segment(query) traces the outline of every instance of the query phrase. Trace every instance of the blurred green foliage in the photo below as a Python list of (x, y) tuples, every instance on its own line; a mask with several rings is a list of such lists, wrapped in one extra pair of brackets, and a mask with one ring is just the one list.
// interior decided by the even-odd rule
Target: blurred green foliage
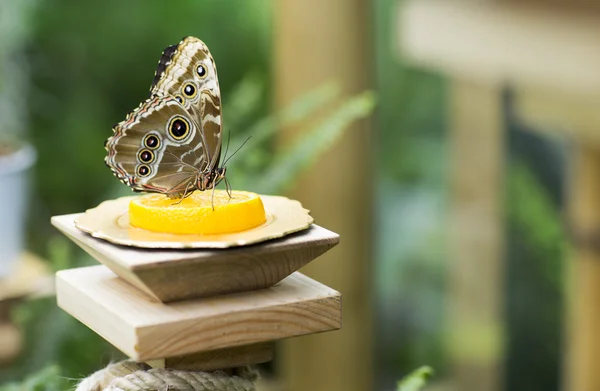
[[(395, 380), (398, 368), (404, 371), (425, 362), (435, 367), (440, 379), (448, 375), (451, 364), (445, 351), (446, 271), (452, 266), (448, 261), (447, 244), (448, 178), (448, 108), (446, 104), (448, 84), (439, 74), (411, 67), (397, 50), (397, 9), (403, 1), (381, 0), (374, 3), (376, 79), (379, 104), (377, 115), (379, 138), (378, 151), (375, 246), (377, 259), (376, 278), (377, 337), (376, 374), (378, 389), (386, 388)], [(535, 137), (523, 137), (529, 130), (508, 110), (505, 117), (507, 135), (505, 200), (507, 243), (505, 285), (505, 307), (507, 336), (506, 383), (510, 391), (558, 390), (561, 356), (564, 263), (566, 255), (566, 237), (562, 228), (561, 205), (556, 196), (561, 190), (561, 146), (557, 145), (544, 154), (538, 153), (547, 143)]]
[(445, 251), (445, 228), (447, 156), (445, 129), (446, 118), (444, 103), (447, 87), (441, 76), (407, 65), (397, 50), (396, 34), (397, 28), (396, 9), (400, 3), (395, 0), (379, 0), (374, 5), (376, 83), (379, 102), (377, 116), (377, 127), (379, 140), (377, 154), (376, 221), (375, 250), (377, 265), (375, 270), (376, 308), (377, 313), (376, 332), (377, 337), (376, 370), (377, 389), (383, 389), (396, 382), (398, 369), (405, 372), (425, 362), (433, 366), (442, 378), (447, 372), (447, 361), (444, 348), (445, 323), (444, 318), (445, 275), (447, 255)]
[(422, 389), (427, 383), (428, 379), (432, 376), (433, 372), (432, 367), (424, 366), (417, 369), (406, 376), (402, 380), (398, 382), (397, 387), (397, 391), (418, 391)]
[(13, 382), (0, 386), (0, 391), (64, 391), (72, 388), (72, 382), (60, 376), (60, 369), (56, 366), (49, 366), (35, 373), (29, 375), (21, 382)]
[[(343, 134), (351, 122), (368, 116), (374, 109), (375, 97), (373, 92), (367, 91), (350, 98), (340, 103), (340, 89), (334, 84), (326, 84), (298, 98), (280, 112), (266, 116), (251, 124), (231, 141), (232, 148), (243, 145), (239, 152), (231, 161), (228, 178), (237, 188), (269, 194), (278, 194), (286, 190), (303, 169), (314, 163), (317, 157), (328, 150)], [(320, 117), (323, 113), (322, 107), (330, 107), (333, 103), (334, 107), (328, 110), (324, 119), (312, 128), (303, 133), (302, 138), (295, 140), (289, 148), (276, 150), (272, 153), (265, 153), (265, 142), (269, 142), (277, 132), (287, 127), (295, 125), (313, 117)], [(259, 94), (249, 92), (260, 87), (255, 82), (243, 80), (241, 84), (232, 95), (235, 103), (237, 95), (249, 94), (255, 96)], [(238, 105), (236, 119), (248, 109)]]
[(563, 342), (564, 292), (565, 263), (567, 258), (567, 240), (562, 223), (561, 212), (556, 202), (552, 200), (548, 187), (540, 179), (540, 174), (524, 161), (523, 156), (515, 156), (509, 166), (507, 182), (508, 244), (509, 242), (506, 277), (506, 304), (508, 339), (507, 350), (508, 354), (506, 388), (533, 391), (560, 390), (561, 370), (564, 364), (562, 353)]
[(529, 167), (522, 162), (517, 160), (510, 167), (508, 182), (508, 197), (512, 202), (508, 209), (510, 219), (518, 233), (522, 233), (528, 247), (536, 259), (543, 260), (543, 264), (538, 265), (538, 272), (550, 285), (555, 286), (557, 293), (561, 291), (563, 284), (562, 274), (563, 270), (562, 262), (567, 252), (567, 244), (560, 214), (555, 205), (550, 199), (549, 194)]

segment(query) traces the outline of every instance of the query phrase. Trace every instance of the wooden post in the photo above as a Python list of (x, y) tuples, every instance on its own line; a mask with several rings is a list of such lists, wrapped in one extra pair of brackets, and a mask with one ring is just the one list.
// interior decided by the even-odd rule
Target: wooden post
[[(340, 144), (336, 146), (300, 179), (292, 195), (310, 209), (317, 222), (330, 227), (344, 237), (340, 246), (324, 256), (327, 260), (304, 268), (304, 272), (340, 290), (344, 295), (344, 328), (328, 338), (319, 335), (285, 342), (282, 362), (285, 389), (291, 391), (298, 390), (359, 391), (372, 389), (372, 341), (370, 284), (371, 276), (371, 196), (373, 185), (372, 132), (364, 121), (352, 126)], [(287, 0), (274, 2), (275, 95), (277, 107), (283, 107), (295, 97), (327, 82), (338, 81), (345, 95), (365, 90), (371, 85), (371, 50), (369, 28), (371, 2), (367, 0)], [(298, 132), (288, 132), (280, 136), (283, 144), (287, 143)]]
[[(336, 291), (295, 271), (302, 265), (310, 261), (337, 244), (339, 235), (315, 225), (290, 236), (251, 246), (217, 250), (203, 249), (153, 249), (118, 246), (91, 236), (75, 227), (80, 214), (52, 217), (52, 223), (76, 243), (105, 265), (59, 271), (56, 277), (57, 300), (60, 307), (88, 326), (134, 360), (145, 362), (153, 367), (197, 371), (210, 371), (266, 362), (273, 358), (273, 340), (339, 329), (341, 325), (341, 295)], [(206, 278), (217, 280), (218, 284), (210, 283)], [(244, 270), (235, 265), (244, 264)], [(202, 284), (205, 289), (195, 289)], [(85, 215), (94, 215), (92, 210)]]
[(456, 390), (496, 391), (502, 389), (504, 332), (503, 319), (503, 222), (504, 144), (502, 111), (500, 89), (496, 86), (454, 79), (451, 85), (450, 110), (451, 122), (451, 217), (450, 238), (451, 254), (448, 265), (449, 275), (449, 350)]
[(571, 276), (569, 290), (568, 347), (567, 374), (565, 383), (567, 391), (594, 391), (600, 389), (600, 372), (597, 367), (600, 357), (600, 313), (597, 300), (600, 296), (600, 147), (582, 142), (578, 143), (572, 168), (572, 180), (570, 190), (570, 214), (575, 243), (571, 269)]

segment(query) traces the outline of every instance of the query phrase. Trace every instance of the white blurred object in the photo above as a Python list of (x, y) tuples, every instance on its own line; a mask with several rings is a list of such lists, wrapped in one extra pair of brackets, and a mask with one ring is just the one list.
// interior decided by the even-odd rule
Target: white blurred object
[(36, 158), (35, 150), (29, 145), (25, 145), (15, 151), (5, 155), (0, 155), (0, 278), (6, 277), (12, 270), (23, 249), (26, 218), (26, 208), (29, 192), (28, 173)]

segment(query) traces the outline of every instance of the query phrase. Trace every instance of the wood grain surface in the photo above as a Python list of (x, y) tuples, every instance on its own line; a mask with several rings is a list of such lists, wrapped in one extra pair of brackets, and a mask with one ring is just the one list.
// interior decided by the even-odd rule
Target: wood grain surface
[(147, 363), (154, 368), (167, 368), (180, 370), (199, 371), (208, 371), (231, 368), (262, 363), (267, 362), (272, 360), (274, 356), (274, 347), (272, 342), (260, 343), (229, 348), (220, 349), (183, 356), (164, 358), (166, 359), (149, 360)]
[(162, 303), (140, 291), (102, 265), (57, 272), (56, 280), (58, 305), (132, 358), (141, 361), (186, 355), (205, 351), (245, 345), (337, 329), (341, 328), (341, 297), (340, 293), (297, 272), (270, 288), (242, 293), (170, 303)]
[(53, 217), (52, 223), (60, 230), (91, 255), (127, 281), (158, 300), (166, 302), (267, 288), (275, 284), (333, 247), (339, 242), (339, 235), (316, 225), (312, 225), (309, 229), (283, 238), (248, 246), (215, 250), (143, 249), (115, 245), (93, 237), (78, 230), (73, 224), (77, 214)]

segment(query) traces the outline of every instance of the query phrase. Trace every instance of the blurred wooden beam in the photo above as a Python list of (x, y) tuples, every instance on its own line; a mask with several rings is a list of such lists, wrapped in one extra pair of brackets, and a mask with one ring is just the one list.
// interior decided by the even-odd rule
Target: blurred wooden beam
[(600, 112), (598, 108), (600, 103), (600, 90), (590, 93), (567, 93), (547, 88), (531, 88), (515, 86), (514, 91), (516, 99), (516, 109), (520, 118), (527, 123), (536, 125), (535, 130), (542, 132), (550, 132), (575, 137), (580, 141), (600, 145), (600, 133), (597, 128), (600, 123)]
[(411, 62), (436, 69), (441, 69), (452, 75), (494, 83), (508, 82), (528, 86), (555, 87), (565, 92), (573, 90), (595, 92), (600, 90), (600, 52), (597, 47), (600, 34), (600, 10), (589, 1), (586, 6), (569, 2), (511, 2), (444, 0), (408, 0), (399, 8), (398, 41), (402, 55), (410, 58)]
[(600, 131), (600, 113), (598, 109), (600, 102), (600, 92), (591, 93), (587, 91), (577, 94), (548, 89), (520, 88), (516, 87), (516, 108), (521, 118), (528, 123), (537, 125), (537, 129), (568, 136), (574, 140), (574, 147), (570, 168), (570, 180), (568, 188), (569, 202), (569, 227), (573, 234), (574, 244), (567, 291), (568, 303), (568, 315), (565, 323), (567, 331), (565, 348), (567, 352), (565, 363), (564, 389), (568, 391), (594, 391), (600, 389), (600, 373), (595, 366), (600, 359), (600, 314), (597, 310), (597, 301), (600, 297)]
[(503, 211), (504, 195), (504, 126), (500, 90), (493, 86), (455, 79), (451, 83), (450, 103), (451, 153), (450, 187), (451, 191), (450, 242), (448, 306), (449, 331), (448, 348), (452, 370), (453, 389), (460, 390), (495, 391), (502, 389), (504, 352), (504, 319), (503, 315), (504, 257)]
[(567, 94), (554, 90), (544, 90), (525, 88), (516, 88), (516, 107), (520, 115), (525, 121), (538, 125), (541, 130), (556, 130), (559, 134), (569, 136), (575, 141), (570, 164), (570, 180), (568, 188), (569, 202), (569, 218), (568, 225), (573, 236), (573, 250), (567, 289), (568, 313), (566, 320), (565, 366), (564, 389), (568, 391), (594, 391), (600, 389), (600, 373), (595, 366), (600, 359), (600, 337), (597, 332), (600, 328), (600, 316), (597, 310), (597, 301), (600, 297), (600, 134), (598, 130), (600, 126), (600, 117), (598, 109), (600, 102), (600, 93)]
[(569, 301), (568, 336), (565, 391), (595, 391), (600, 389), (600, 372), (597, 367), (600, 357), (600, 313), (598, 309), (598, 300), (600, 296), (600, 144), (578, 143), (572, 167), (572, 180), (570, 189), (570, 216), (575, 240), (575, 244), (569, 289)]
[[(373, 135), (367, 122), (362, 122), (352, 126), (342, 141), (331, 150), (308, 172), (303, 175), (290, 195), (300, 200), (312, 213), (318, 223), (340, 234), (340, 245), (301, 271), (343, 293), (343, 326), (341, 331), (291, 340), (285, 344), (282, 359), (285, 391), (303, 390), (355, 391), (372, 389), (372, 355), (371, 270), (372, 266), (371, 237), (373, 173), (372, 141)], [(371, 86), (372, 56), (369, 22), (372, 4), (367, 0), (288, 0), (274, 2), (274, 65), (276, 105), (283, 108), (295, 97), (332, 80), (339, 82), (345, 95), (365, 90)], [(299, 132), (292, 130), (281, 135), (281, 144), (287, 144)]]

